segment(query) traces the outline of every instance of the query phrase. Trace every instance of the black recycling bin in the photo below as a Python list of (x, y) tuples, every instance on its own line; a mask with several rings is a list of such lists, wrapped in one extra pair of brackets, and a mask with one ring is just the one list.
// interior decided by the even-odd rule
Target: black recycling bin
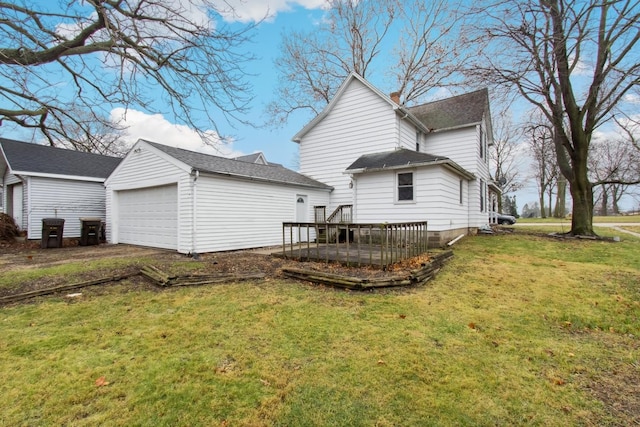
[(101, 218), (80, 218), (81, 224), (81, 235), (79, 245), (84, 246), (93, 245), (97, 245), (100, 243), (102, 222)]
[(60, 218), (42, 218), (42, 231), (41, 248), (61, 248), (62, 244), (64, 224), (65, 220)]

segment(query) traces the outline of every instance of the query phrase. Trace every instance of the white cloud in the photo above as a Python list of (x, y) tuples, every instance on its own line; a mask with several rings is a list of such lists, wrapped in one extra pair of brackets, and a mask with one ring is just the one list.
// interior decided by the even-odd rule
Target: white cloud
[(274, 20), (278, 13), (290, 11), (296, 6), (300, 6), (306, 9), (323, 9), (327, 7), (327, 0), (225, 0), (216, 0), (214, 2), (219, 9), (218, 10), (225, 20), (232, 22), (234, 21), (245, 22), (256, 22), (266, 18), (270, 21)]
[(213, 129), (206, 132), (210, 140), (219, 141), (213, 145), (205, 143), (200, 135), (195, 131), (187, 126), (171, 123), (162, 114), (149, 114), (133, 109), (116, 108), (111, 111), (111, 120), (125, 127), (124, 136), (127, 145), (132, 146), (139, 138), (165, 145), (193, 151), (225, 157), (236, 157), (244, 154), (233, 149), (232, 143), (222, 143)]

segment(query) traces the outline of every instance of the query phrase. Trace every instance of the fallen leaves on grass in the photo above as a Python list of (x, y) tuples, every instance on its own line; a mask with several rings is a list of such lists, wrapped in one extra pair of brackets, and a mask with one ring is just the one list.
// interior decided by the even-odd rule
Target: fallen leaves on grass
[(110, 383), (107, 381), (105, 376), (102, 376), (97, 379), (96, 378), (95, 385), (97, 387), (101, 387), (109, 385)]

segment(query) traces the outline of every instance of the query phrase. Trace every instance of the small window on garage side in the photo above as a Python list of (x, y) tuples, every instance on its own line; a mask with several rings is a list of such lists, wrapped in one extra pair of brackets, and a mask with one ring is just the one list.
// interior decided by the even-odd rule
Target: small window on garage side
[(459, 181), (459, 203), (462, 205), (464, 202), (463, 193), (464, 195), (464, 182), (461, 178)]
[(414, 193), (413, 172), (407, 173), (397, 173), (398, 191), (398, 201), (414, 201)]

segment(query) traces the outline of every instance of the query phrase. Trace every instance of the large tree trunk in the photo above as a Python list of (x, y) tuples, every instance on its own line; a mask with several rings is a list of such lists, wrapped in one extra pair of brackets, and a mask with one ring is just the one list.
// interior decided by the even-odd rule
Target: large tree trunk
[(574, 163), (574, 176), (569, 181), (570, 191), (573, 199), (572, 222), (570, 234), (574, 235), (591, 236), (595, 236), (593, 229), (593, 188), (587, 177), (586, 161), (579, 164)]

